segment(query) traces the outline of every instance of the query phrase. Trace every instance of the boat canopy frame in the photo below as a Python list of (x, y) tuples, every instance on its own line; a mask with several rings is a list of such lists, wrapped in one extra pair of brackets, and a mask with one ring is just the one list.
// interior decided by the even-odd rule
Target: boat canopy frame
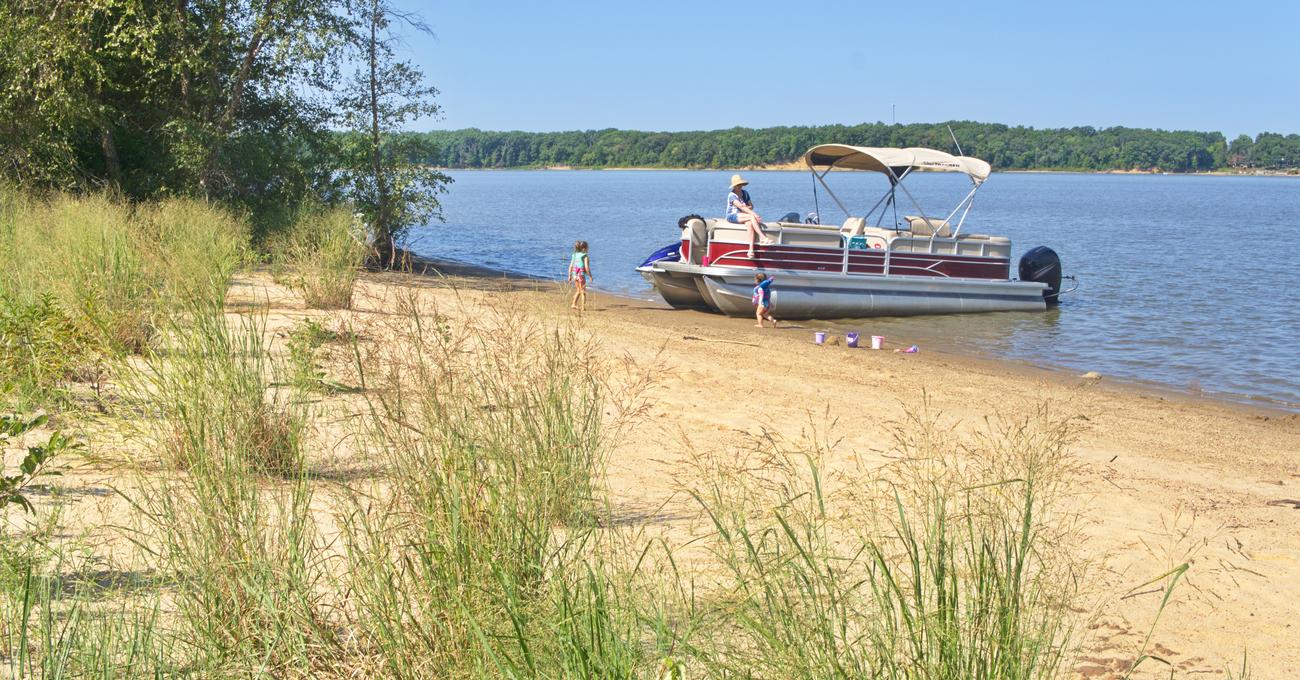
[[(917, 147), (899, 148), (862, 147), (836, 144), (825, 144), (812, 147), (802, 156), (814, 179), (814, 199), (817, 203), (817, 185), (821, 184), (847, 218), (854, 216), (825, 181), (825, 176), (835, 168), (875, 171), (886, 175), (890, 184), (888, 191), (863, 215), (866, 222), (880, 207), (880, 215), (875, 226), (880, 227), (887, 211), (892, 207), (894, 211), (894, 230), (899, 231), (895, 190), (901, 188), (923, 219), (930, 225), (936, 224), (902, 182), (913, 171), (959, 172), (967, 175), (973, 186), (940, 224), (949, 224), (959, 211), (961, 215), (952, 232), (954, 237), (958, 234), (972, 206), (976, 193), (991, 172), (991, 167), (986, 161), (968, 156), (956, 156), (937, 150)], [(940, 230), (935, 227), (930, 236), (932, 240)], [(819, 172), (818, 166), (826, 168)]]

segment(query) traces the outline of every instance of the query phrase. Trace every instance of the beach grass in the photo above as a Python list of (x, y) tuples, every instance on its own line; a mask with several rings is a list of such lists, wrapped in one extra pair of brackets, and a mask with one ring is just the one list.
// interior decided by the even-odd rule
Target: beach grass
[(354, 215), (345, 207), (330, 208), (307, 206), (300, 209), (286, 229), (269, 238), (268, 245), (273, 263), (284, 280), (302, 295), (307, 307), (315, 309), (351, 309), (353, 290), (358, 274), (370, 252)]
[(103, 374), (118, 357), (145, 352), (157, 336), (159, 323), (169, 309), (195, 299), (219, 305), (230, 277), (247, 257), (248, 227), (245, 221), (218, 207), (193, 199), (175, 199), (133, 206), (103, 195), (37, 197), (0, 188), (0, 365), (7, 369), (2, 386), (9, 399), (24, 407), (42, 406), (58, 396), (60, 386), (80, 376), (98, 384)]
[(584, 666), (601, 671), (592, 677), (626, 677), (642, 658), (640, 646), (622, 636), (635, 613), (608, 609), (610, 579), (592, 554), (603, 541), (594, 523), (602, 506), (597, 487), (608, 445), (602, 412), (609, 399), (600, 364), (590, 346), (573, 329), (539, 328), (518, 314), (491, 315), (477, 327), (447, 324), (438, 314), (411, 307), (398, 336), (382, 355), (358, 358), (370, 404), (363, 436), (369, 458), (382, 461), (387, 472), (380, 488), (364, 493), (355, 490), (340, 517), (357, 635), (389, 674), (398, 677), (509, 675), (568, 678), (565, 668)]
[(139, 474), (140, 493), (132, 500), (139, 511), (148, 562), (175, 583), (175, 615), (183, 633), (175, 642), (186, 647), (183, 656), (208, 669), (241, 669), (279, 676), (291, 669), (309, 669), (328, 660), (332, 631), (319, 600), (324, 592), (326, 559), (311, 506), (314, 496), (302, 447), (308, 415), (304, 407), (270, 384), (275, 371), (263, 323), (256, 315), (228, 319), (221, 308), (196, 303), (180, 312), (167, 326), (166, 344), (148, 356), (130, 392), (139, 410), (155, 415), (151, 428), (140, 434), (171, 474)]
[[(812, 436), (796, 443), (770, 436), (757, 441), (751, 456), (731, 464), (709, 463), (701, 484), (689, 490), (709, 518), (715, 534), (709, 551), (727, 574), (709, 616), (713, 636), (697, 645), (705, 665), (729, 674), (776, 678), (870, 677), (909, 678), (1056, 678), (1066, 673), (1074, 634), (1071, 606), (1076, 605), (1086, 571), (1067, 540), (1074, 532), (1073, 516), (1057, 508), (1071, 473), (1069, 425), (1049, 420), (991, 423), (989, 432), (970, 438), (955, 438), (920, 408), (918, 416), (896, 427), (895, 462), (882, 469), (828, 479), (825, 464), (830, 445), (825, 437)], [(760, 481), (741, 471), (760, 465), (768, 473)]]

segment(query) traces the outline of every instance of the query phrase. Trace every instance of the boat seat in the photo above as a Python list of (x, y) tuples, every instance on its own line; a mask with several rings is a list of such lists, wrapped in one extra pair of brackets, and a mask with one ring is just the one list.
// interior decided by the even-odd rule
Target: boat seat
[(859, 217), (848, 217), (845, 221), (840, 230), (840, 234), (845, 238), (849, 238), (863, 234), (866, 224), (865, 218)]
[[(743, 224), (732, 223), (722, 218), (708, 218), (707, 223), (707, 232), (710, 238), (716, 242), (735, 243), (748, 243), (749, 239), (748, 228)], [(776, 223), (762, 223), (759, 230), (769, 238), (774, 238), (780, 230)]]
[(910, 226), (912, 233), (917, 236), (937, 236), (946, 238), (952, 236), (952, 232), (947, 220), (942, 220), (928, 219), (917, 216), (904, 216)]
[(707, 248), (708, 238), (708, 231), (707, 223), (702, 218), (692, 218), (686, 222), (685, 228), (689, 231), (689, 241), (690, 245), (689, 250), (691, 262), (699, 265)]

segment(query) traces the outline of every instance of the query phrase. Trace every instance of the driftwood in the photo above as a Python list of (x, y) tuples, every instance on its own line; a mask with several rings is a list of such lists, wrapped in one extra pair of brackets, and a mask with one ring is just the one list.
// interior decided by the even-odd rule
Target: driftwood
[(689, 335), (684, 335), (681, 339), (686, 340), (719, 343), (733, 344), (754, 347), (759, 347), (760, 345), (753, 343), (720, 339), (712, 339)]

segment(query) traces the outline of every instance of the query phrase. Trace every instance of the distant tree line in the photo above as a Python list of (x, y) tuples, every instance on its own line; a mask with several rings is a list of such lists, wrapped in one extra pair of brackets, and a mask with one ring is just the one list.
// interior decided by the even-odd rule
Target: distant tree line
[(962, 121), (948, 123), (896, 125), (877, 123), (805, 127), (737, 128), (710, 131), (648, 132), (616, 129), (535, 133), (515, 131), (498, 132), (469, 129), (409, 134), (420, 138), (437, 153), (410, 160), (456, 169), (563, 166), (600, 168), (609, 167), (727, 168), (779, 164), (794, 161), (810, 146), (826, 142), (893, 147), (919, 146), (955, 151), (949, 125), (966, 154), (985, 159), (998, 169), (1158, 170), (1184, 173), (1229, 168), (1300, 168), (1300, 135), (1261, 134), (1255, 139), (1242, 135), (1229, 144), (1219, 132), (1173, 131), (1116, 127), (1101, 129), (1090, 127), (1048, 129)]

